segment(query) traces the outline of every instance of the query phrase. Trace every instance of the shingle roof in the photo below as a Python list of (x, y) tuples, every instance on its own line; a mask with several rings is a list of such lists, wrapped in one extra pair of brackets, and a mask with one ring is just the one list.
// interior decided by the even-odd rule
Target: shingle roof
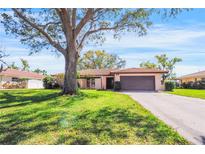
[(111, 75), (117, 73), (167, 73), (167, 71), (164, 71), (156, 69), (152, 69), (138, 68), (128, 68), (126, 69), (92, 69), (82, 70), (78, 73), (80, 73), (80, 76), (104, 76)]
[(198, 77), (205, 77), (205, 71), (200, 71), (198, 72), (197, 72), (190, 74), (179, 77), (176, 79), (190, 78), (195, 77), (193, 78)]
[(80, 73), (80, 76), (105, 76), (110, 75), (110, 72), (116, 70), (114, 69), (85, 69), (87, 70), (82, 70), (78, 73)]
[(160, 69), (155, 69), (141, 68), (129, 68), (125, 69), (117, 70), (110, 72), (113, 73), (168, 73), (168, 71), (158, 70)]
[(12, 69), (7, 69), (5, 70), (1, 72), (0, 71), (0, 76), (7, 76), (21, 78), (36, 79), (43, 79), (45, 76), (44, 75), (33, 72), (24, 71), (20, 70)]

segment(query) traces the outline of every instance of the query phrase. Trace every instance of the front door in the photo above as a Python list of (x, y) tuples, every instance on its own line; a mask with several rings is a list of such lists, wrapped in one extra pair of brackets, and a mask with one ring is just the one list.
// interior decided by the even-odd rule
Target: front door
[(114, 78), (112, 77), (107, 77), (106, 80), (106, 89), (113, 89), (114, 87)]

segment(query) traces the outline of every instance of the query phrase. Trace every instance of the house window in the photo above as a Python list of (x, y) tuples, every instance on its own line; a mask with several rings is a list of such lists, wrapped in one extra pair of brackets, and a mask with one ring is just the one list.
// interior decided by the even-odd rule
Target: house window
[(18, 82), (20, 80), (18, 79), (20, 78), (12, 77), (12, 81), (14, 82)]
[(87, 79), (87, 88), (95, 88), (95, 78), (89, 78), (91, 79)]

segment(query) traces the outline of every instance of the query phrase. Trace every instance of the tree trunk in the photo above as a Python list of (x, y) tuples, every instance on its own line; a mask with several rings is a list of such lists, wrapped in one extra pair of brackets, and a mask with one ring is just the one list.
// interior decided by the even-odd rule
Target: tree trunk
[(72, 95), (76, 94), (77, 90), (77, 58), (78, 60), (77, 51), (75, 48), (75, 47), (71, 47), (73, 48), (69, 48), (67, 52), (67, 55), (65, 55), (65, 72), (64, 79), (63, 94), (68, 94)]

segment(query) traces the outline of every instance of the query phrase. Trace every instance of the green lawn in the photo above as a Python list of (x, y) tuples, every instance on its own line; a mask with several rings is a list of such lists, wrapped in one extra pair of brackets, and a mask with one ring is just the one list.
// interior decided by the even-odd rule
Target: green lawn
[(172, 129), (159, 120), (149, 112), (129, 97), (129, 96), (117, 93), (106, 91), (82, 90), (80, 95), (71, 97), (65, 96), (60, 96), (58, 90), (11, 90), (9, 91), (0, 91), (0, 144), (189, 144), (186, 140), (180, 136)]
[(174, 89), (174, 91), (173, 92), (169, 92), (167, 93), (174, 94), (184, 96), (192, 97), (197, 98), (205, 99), (205, 90), (201, 90), (191, 89)]

